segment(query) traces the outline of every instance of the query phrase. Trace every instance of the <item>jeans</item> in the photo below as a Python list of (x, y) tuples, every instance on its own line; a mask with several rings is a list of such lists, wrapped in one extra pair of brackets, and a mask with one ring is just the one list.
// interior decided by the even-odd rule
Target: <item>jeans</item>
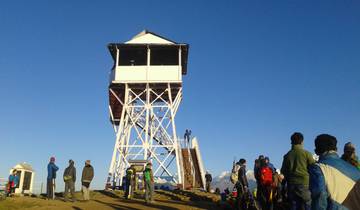
[(150, 182), (145, 182), (145, 201), (148, 202), (152, 202), (153, 200), (154, 188), (154, 184)]
[(125, 198), (129, 199), (133, 198), (133, 196), (135, 188), (135, 182), (133, 178), (129, 179), (126, 179), (125, 197)]
[(308, 185), (288, 184), (288, 197), (291, 207), (290, 209), (293, 210), (310, 210), (311, 208), (311, 196)]
[(71, 179), (70, 181), (66, 181), (65, 183), (65, 187), (64, 198), (66, 201), (68, 193), (70, 191), (73, 201), (75, 198), (75, 184)]
[(271, 185), (267, 185), (265, 186), (259, 186), (260, 190), (261, 191), (257, 192), (259, 196), (258, 195), (258, 200), (259, 200), (263, 210), (273, 210), (273, 204), (272, 197), (273, 193), (272, 191), (272, 187)]
[(209, 192), (210, 192), (211, 186), (211, 182), (207, 181), (206, 184), (206, 191)]
[(54, 193), (55, 183), (55, 179), (47, 179), (47, 198), (50, 199), (54, 199), (55, 197)]

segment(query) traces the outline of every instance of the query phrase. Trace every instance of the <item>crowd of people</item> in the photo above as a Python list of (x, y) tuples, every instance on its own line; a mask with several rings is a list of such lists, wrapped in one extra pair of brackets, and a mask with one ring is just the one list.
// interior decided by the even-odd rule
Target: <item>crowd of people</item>
[(360, 209), (360, 164), (355, 151), (355, 145), (350, 142), (346, 143), (344, 147), (344, 153), (340, 158), (337, 152), (337, 139), (333, 136), (326, 134), (322, 134), (316, 137), (315, 141), (315, 148), (316, 158), (309, 152), (303, 148), (304, 138), (301, 133), (297, 132), (291, 136), (291, 148), (289, 152), (284, 155), (282, 165), (280, 170), (276, 169), (268, 157), (261, 155), (255, 160), (254, 167), (254, 174), (257, 186), (252, 192), (250, 192), (246, 172), (246, 167), (247, 163), (245, 159), (240, 159), (236, 164), (234, 163), (230, 179), (234, 184), (234, 191), (237, 193), (231, 195), (228, 189), (224, 194), (223, 199), (227, 199), (226, 195), (235, 196), (234, 209), (258, 209), (267, 210), (280, 209), (303, 210), (315, 210), (346, 209), (353, 210)]
[[(238, 162), (234, 163), (230, 179), (234, 186), (232, 195), (227, 188), (222, 195), (223, 200), (229, 196), (234, 198), (233, 209), (245, 210), (250, 209), (272, 210), (277, 209), (306, 210), (327, 210), (336, 209), (353, 210), (360, 209), (360, 165), (354, 144), (349, 142), (344, 145), (342, 157), (337, 154), (337, 138), (328, 134), (321, 134), (314, 139), (316, 157), (304, 148), (304, 138), (301, 133), (296, 132), (291, 135), (291, 148), (283, 157), (282, 167), (278, 169), (271, 163), (270, 158), (260, 154), (254, 162), (254, 175), (257, 186), (252, 192), (249, 188), (249, 183), (247, 177), (247, 161), (241, 158)], [(137, 173), (142, 172), (143, 184), (145, 191), (145, 203), (152, 203), (154, 192), (154, 180), (151, 161), (140, 170), (131, 165), (126, 171), (124, 181), (125, 199), (132, 199), (139, 183)], [(69, 166), (64, 170), (63, 179), (65, 186), (63, 197), (66, 202), (70, 192), (72, 201), (76, 201), (75, 196), (76, 169), (74, 160), (69, 160)], [(94, 169), (91, 165), (90, 160), (86, 160), (82, 172), (81, 180), (83, 200), (87, 202), (90, 198), (90, 185), (94, 176)], [(56, 175), (59, 168), (55, 163), (55, 157), (51, 157), (47, 167), (47, 199), (55, 199), (55, 185)], [(17, 171), (13, 170), (8, 181), (8, 196), (13, 195), (19, 183), (19, 177)], [(206, 184), (206, 191), (211, 192), (212, 175), (207, 171), (205, 176)]]
[[(64, 191), (63, 196), (64, 201), (70, 201), (74, 202), (77, 201), (75, 195), (75, 186), (77, 175), (74, 161), (70, 159), (68, 167), (65, 168), (63, 175), (63, 179), (65, 187)], [(94, 177), (94, 169), (92, 165), (90, 160), (86, 160), (82, 171), (81, 182), (81, 190), (83, 198), (82, 202), (83, 201), (90, 201), (90, 185)], [(145, 190), (145, 199), (146, 203), (154, 203), (154, 180), (152, 168), (152, 163), (148, 162), (145, 166), (142, 172), (143, 182), (143, 186)], [(55, 193), (56, 180), (57, 176), (57, 172), (59, 168), (55, 163), (55, 157), (51, 157), (49, 162), (47, 166), (47, 178), (46, 199), (52, 200), (56, 198)], [(126, 175), (123, 184), (125, 193), (124, 196), (127, 199), (132, 199), (135, 191), (138, 185), (138, 178), (136, 169), (134, 165), (131, 165), (126, 171)], [(15, 194), (15, 191), (19, 184), (19, 176), (15, 168), (10, 175), (8, 179), (6, 192), (6, 196), (11, 196)], [(71, 195), (71, 199), (69, 199), (69, 194)]]
[[(69, 201), (68, 195), (70, 191), (71, 197), (71, 201), (76, 201), (75, 194), (76, 173), (75, 162), (70, 159), (69, 162), (69, 166), (64, 170), (63, 179), (65, 186), (63, 197), (64, 197), (64, 201)], [(83, 197), (83, 201), (90, 201), (90, 184), (93, 179), (94, 175), (94, 169), (91, 164), (91, 160), (86, 160), (82, 172), (81, 181), (82, 187), (81, 189)], [(48, 174), (47, 177), (47, 199), (55, 199), (55, 186), (56, 174), (59, 168), (55, 163), (55, 157), (51, 157), (47, 167)]]

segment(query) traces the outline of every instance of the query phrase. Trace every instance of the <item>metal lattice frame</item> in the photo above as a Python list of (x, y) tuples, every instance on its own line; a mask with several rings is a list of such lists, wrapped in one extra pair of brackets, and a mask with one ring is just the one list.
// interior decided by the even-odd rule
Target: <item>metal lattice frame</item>
[[(112, 179), (114, 185), (122, 185), (122, 178), (125, 174), (126, 169), (130, 166), (129, 160), (145, 160), (152, 161), (154, 174), (155, 177), (168, 177), (176, 184), (182, 183), (183, 174), (181, 164), (181, 147), (176, 134), (175, 116), (182, 99), (182, 87), (172, 88), (168, 82), (167, 87), (159, 89), (152, 89), (148, 83), (144, 89), (139, 89), (131, 88), (127, 83), (125, 86), (123, 101), (115, 91), (110, 88), (110, 92), (122, 106), (120, 122), (118, 125), (114, 125), (114, 130), (116, 134), (116, 139), (112, 159), (110, 166), (108, 181)], [(111, 107), (109, 105), (112, 121), (114, 121), (112, 113)], [(174, 161), (176, 164), (174, 168)]]

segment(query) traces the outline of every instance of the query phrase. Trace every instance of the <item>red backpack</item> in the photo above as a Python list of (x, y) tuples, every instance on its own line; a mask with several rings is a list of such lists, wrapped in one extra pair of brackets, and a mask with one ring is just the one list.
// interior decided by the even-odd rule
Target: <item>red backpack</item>
[(267, 186), (272, 185), (273, 181), (273, 176), (272, 171), (269, 167), (265, 166), (266, 167), (262, 167), (260, 173), (261, 177), (260, 175), (260, 181), (261, 185), (263, 185)]

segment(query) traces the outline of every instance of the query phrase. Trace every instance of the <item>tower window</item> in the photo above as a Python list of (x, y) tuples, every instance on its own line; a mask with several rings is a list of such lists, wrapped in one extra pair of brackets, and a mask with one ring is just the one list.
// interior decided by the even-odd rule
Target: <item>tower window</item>
[(120, 48), (119, 51), (119, 66), (132, 66), (147, 65), (147, 51), (146, 47), (138, 47), (134, 48)]
[(179, 65), (179, 61), (178, 52), (179, 52), (177, 47), (169, 46), (165, 46), (167, 47), (155, 47), (151, 48), (151, 52), (150, 65)]

